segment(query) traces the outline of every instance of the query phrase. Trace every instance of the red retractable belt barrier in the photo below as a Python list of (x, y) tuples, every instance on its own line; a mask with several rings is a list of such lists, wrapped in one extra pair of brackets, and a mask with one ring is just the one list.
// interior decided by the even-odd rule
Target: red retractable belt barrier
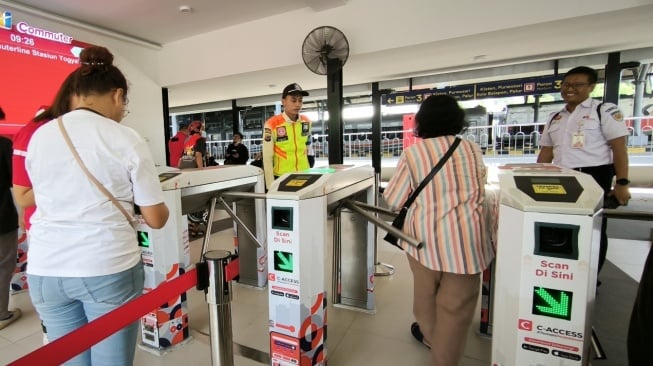
[(225, 279), (228, 283), (229, 282), (233, 280), (238, 276), (239, 276), (239, 258), (235, 257), (226, 265), (224, 270), (225, 272)]
[(168, 282), (164, 282), (155, 289), (104, 315), (58, 339), (9, 364), (11, 366), (58, 365), (72, 358), (121, 329), (137, 320), (149, 312), (159, 307), (166, 299), (170, 299), (191, 288), (197, 284), (197, 269), (193, 269), (183, 275)]

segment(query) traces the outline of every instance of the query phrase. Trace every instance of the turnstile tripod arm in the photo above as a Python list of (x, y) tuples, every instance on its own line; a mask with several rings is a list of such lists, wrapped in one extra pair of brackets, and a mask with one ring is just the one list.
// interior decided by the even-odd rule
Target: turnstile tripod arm
[(373, 211), (381, 214), (389, 216), (394, 218), (397, 214), (393, 211), (388, 209), (373, 205), (371, 205), (361, 202), (356, 201), (355, 204), (360, 207), (364, 209), (369, 211)]
[(611, 219), (623, 219), (632, 220), (649, 221), (653, 221), (653, 213), (644, 211), (636, 211), (613, 209), (603, 209), (603, 217)]
[(221, 193), (222, 196), (225, 197), (246, 198), (251, 199), (266, 199), (266, 193), (246, 192), (230, 191), (226, 191)]
[(423, 248), (423, 243), (419, 241), (415, 238), (404, 233), (393, 226), (369, 213), (362, 208), (361, 207), (359, 202), (355, 202), (350, 200), (343, 201), (343, 206), (344, 206), (359, 214), (365, 218), (369, 221), (378, 226), (389, 232), (402, 240), (419, 249)]
[(225, 200), (220, 196), (219, 201), (220, 203), (229, 215), (237, 224), (241, 228), (245, 231), (248, 235), (256, 244), (258, 248), (263, 247), (256, 237), (242, 221), (236, 214)]
[(210, 240), (210, 234), (212, 229), (213, 219), (216, 203), (216, 197), (212, 197), (209, 204), (209, 209), (208, 216), (206, 224), (206, 234), (204, 235), (202, 247), (201, 254), (200, 258), (201, 262), (204, 262), (204, 256), (207, 252), (208, 247)]

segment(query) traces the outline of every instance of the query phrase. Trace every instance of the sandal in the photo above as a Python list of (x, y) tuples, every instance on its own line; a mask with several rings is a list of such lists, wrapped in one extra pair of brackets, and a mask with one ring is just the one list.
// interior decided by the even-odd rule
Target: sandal
[(206, 233), (202, 230), (197, 230), (195, 231), (191, 230), (190, 233), (191, 237), (203, 237), (205, 234)]
[(189, 236), (195, 238), (202, 236), (204, 236), (205, 232), (205, 231), (202, 230), (201, 225), (202, 224), (189, 222), (188, 228)]
[(410, 331), (414, 338), (428, 348), (431, 349), (430, 345), (429, 345), (425, 342), (424, 341), (424, 337), (417, 322), (415, 322), (411, 324), (411, 326)]

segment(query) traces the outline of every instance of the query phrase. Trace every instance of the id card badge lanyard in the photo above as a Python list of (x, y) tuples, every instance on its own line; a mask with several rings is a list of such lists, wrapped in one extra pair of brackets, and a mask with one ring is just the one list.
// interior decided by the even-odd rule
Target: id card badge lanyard
[(571, 147), (573, 148), (580, 149), (584, 147), (585, 141), (585, 136), (583, 130), (584, 121), (582, 118), (579, 124), (578, 123), (578, 128), (576, 132), (572, 135)]

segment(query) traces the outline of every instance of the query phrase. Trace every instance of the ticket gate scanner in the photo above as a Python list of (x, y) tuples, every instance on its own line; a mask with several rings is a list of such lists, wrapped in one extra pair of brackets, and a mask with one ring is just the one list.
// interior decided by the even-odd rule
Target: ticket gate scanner
[[(249, 165), (231, 165), (199, 169), (169, 170), (159, 174), (165, 202), (169, 209), (170, 214), (166, 225), (160, 229), (152, 229), (141, 219), (136, 228), (145, 270), (145, 292), (150, 291), (162, 283), (182, 275), (190, 264), (190, 249), (186, 214), (206, 209), (210, 201), (214, 202), (209, 212), (210, 217), (204, 244), (206, 246), (210, 237), (210, 224), (215, 203), (223, 192), (253, 192), (264, 193), (264, 179), (262, 170)], [(154, 350), (164, 350), (168, 347), (182, 343), (189, 338), (187, 301), (184, 293), (141, 319), (142, 343)], [(253, 239), (238, 230), (236, 250), (240, 258), (240, 280), (245, 283), (262, 287), (267, 282), (267, 253), (255, 243)], [(266, 233), (264, 220), (265, 210), (264, 202), (258, 200), (241, 208), (236, 201), (236, 210), (239, 215), (255, 233), (260, 242), (264, 242)]]
[(590, 175), (546, 164), (534, 164), (500, 167), (499, 175), (500, 195), (498, 234), (492, 340), (492, 366), (588, 365), (591, 342), (591, 329), (595, 296), (602, 211), (603, 191)]
[[(372, 204), (376, 192), (374, 172), (371, 167), (348, 168), (341, 166), (332, 166), (326, 169), (316, 169), (303, 173), (287, 174), (277, 179), (267, 193), (266, 204), (268, 227), (268, 257), (270, 261), (268, 289), (269, 294), (270, 354), (271, 364), (280, 366), (299, 365), (326, 365), (326, 328), (328, 292), (336, 294), (330, 301), (336, 306), (365, 311), (374, 311), (374, 251), (375, 229), (374, 225), (345, 211), (339, 213), (339, 206), (348, 199)], [(334, 246), (327, 242), (327, 221), (332, 212), (341, 223), (333, 222), (343, 236), (349, 238), (338, 245), (339, 238), (334, 234)]]

